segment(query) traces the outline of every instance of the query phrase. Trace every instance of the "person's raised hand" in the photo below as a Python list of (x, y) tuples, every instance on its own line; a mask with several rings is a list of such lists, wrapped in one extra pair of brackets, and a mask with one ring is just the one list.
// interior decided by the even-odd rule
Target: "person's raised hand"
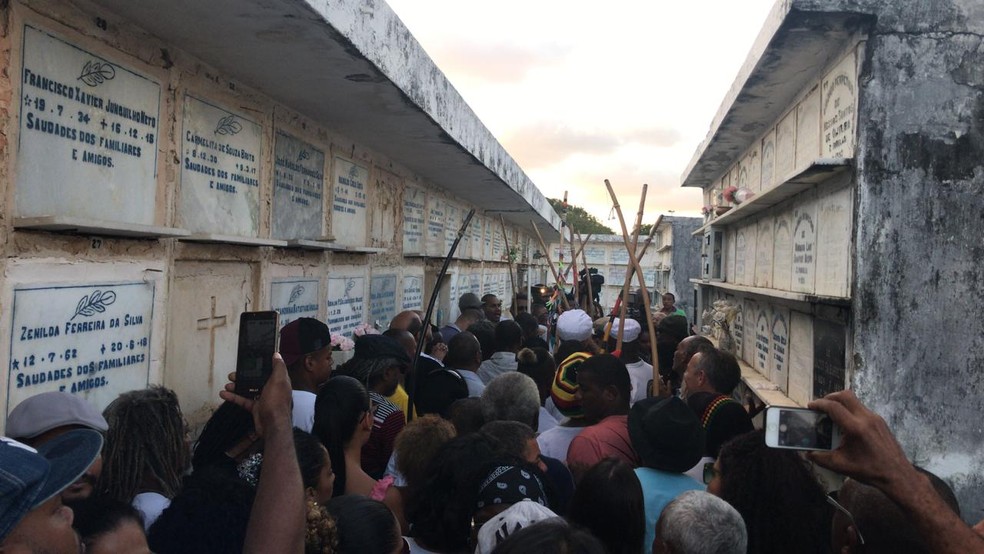
[(219, 394), (222, 399), (234, 403), (252, 413), (257, 432), (260, 436), (264, 436), (266, 430), (286, 425), (289, 430), (291, 423), (292, 395), (292, 388), (286, 366), (279, 353), (274, 353), (273, 358), (273, 369), (270, 377), (262, 388), (261, 393), (256, 399), (250, 399), (235, 393), (235, 372), (228, 375), (230, 381)]
[(884, 419), (864, 406), (852, 391), (840, 391), (808, 403), (808, 407), (828, 414), (841, 431), (842, 441), (838, 447), (830, 451), (815, 451), (807, 454), (808, 458), (819, 465), (848, 476), (864, 483), (881, 488), (890, 486), (900, 481), (904, 483), (915, 471)]

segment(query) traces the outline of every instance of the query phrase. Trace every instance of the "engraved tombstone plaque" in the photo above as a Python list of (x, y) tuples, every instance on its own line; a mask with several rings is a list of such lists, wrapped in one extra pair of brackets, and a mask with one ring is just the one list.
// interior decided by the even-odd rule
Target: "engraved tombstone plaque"
[(743, 310), (743, 321), (744, 325), (743, 338), (743, 358), (752, 368), (756, 367), (756, 356), (758, 351), (756, 347), (756, 328), (757, 318), (759, 314), (759, 307), (758, 302), (750, 299), (745, 299)]
[(445, 237), (444, 230), (445, 208), (445, 202), (436, 196), (431, 196), (428, 205), (427, 246), (427, 252), (429, 256), (436, 257), (445, 255)]
[(762, 160), (761, 165), (760, 183), (756, 191), (764, 191), (770, 189), (775, 183), (776, 139), (776, 131), (771, 131), (762, 139), (761, 148), (761, 156)]
[(482, 290), (482, 277), (480, 272), (474, 272), (468, 275), (468, 292), (472, 292), (480, 297), (484, 294)]
[(606, 248), (599, 246), (594, 246), (586, 245), (584, 251), (588, 264), (606, 264)]
[(790, 176), (795, 167), (796, 139), (796, 110), (794, 109), (787, 114), (778, 124), (776, 134), (775, 184), (779, 184)]
[[(749, 255), (748, 248), (748, 238), (750, 234), (755, 232), (754, 227), (743, 227), (736, 230), (735, 249), (735, 265), (734, 282), (738, 284), (745, 284), (748, 279), (747, 270), (747, 260)], [(754, 255), (754, 249), (751, 254)]]
[[(736, 231), (733, 229), (729, 229), (725, 232), (724, 251), (725, 277), (725, 281), (736, 283), (736, 254), (737, 248)], [(716, 250), (712, 256), (717, 256)]]
[(323, 236), (324, 206), (323, 198), (325, 154), (314, 146), (282, 131), (277, 131), (275, 141), (274, 186), (273, 205), (272, 236), (279, 239), (301, 239), (314, 240)]
[(818, 295), (841, 297), (848, 297), (850, 288), (850, 251), (852, 224), (852, 188), (846, 187), (829, 194), (819, 200), (816, 276), (815, 288)]
[(771, 310), (768, 305), (762, 305), (755, 315), (755, 357), (754, 366), (757, 371), (766, 377), (770, 377), (770, 349), (771, 327), (770, 314)]
[(773, 226), (774, 219), (771, 217), (763, 217), (759, 222), (757, 226), (755, 274), (754, 285), (758, 287), (770, 288), (772, 285), (773, 263)]
[(731, 330), (735, 346), (735, 354), (738, 359), (743, 359), (744, 351), (744, 300), (732, 297), (728, 299), (734, 303), (736, 310), (735, 318), (732, 324)]
[(821, 155), (827, 158), (849, 158), (854, 156), (856, 109), (857, 98), (856, 91), (857, 75), (855, 54), (853, 50), (828, 74), (823, 79), (821, 85), (822, 130)]
[(24, 29), (22, 74), (17, 159), (16, 209), (19, 217), (54, 216), (59, 215), (149, 225), (155, 224), (157, 149), (159, 134), (160, 85), (151, 79), (93, 54), (28, 25)]
[(182, 137), (181, 198), (179, 213), (184, 227), (192, 232), (257, 237), (259, 226), (259, 158), (261, 150), (262, 128), (260, 124), (187, 94), (184, 101), (184, 125)]
[(363, 322), (365, 286), (365, 278), (361, 276), (328, 277), (327, 303), (328, 323), (329, 328), (332, 333), (345, 335), (351, 337), (353, 329)]
[(344, 246), (365, 247), (367, 240), (367, 185), (369, 177), (368, 169), (347, 159), (336, 156), (333, 159), (332, 182), (332, 202), (331, 227), (336, 243)]
[(789, 325), (790, 311), (784, 308), (773, 307), (772, 314), (770, 338), (771, 365), (770, 370), (771, 375), (770, 380), (784, 392), (788, 391), (789, 381), (788, 360), (787, 360), (789, 344)]
[[(414, 310), (423, 309), (423, 274), (405, 274), (403, 278), (403, 285), (401, 305), (401, 310)], [(454, 298), (455, 307), (458, 298)]]
[(281, 327), (301, 317), (318, 318), (318, 314), (320, 294), (320, 282), (316, 279), (279, 279), (271, 282), (271, 309), (279, 312), (279, 323)]
[(504, 261), (506, 256), (505, 251), (505, 245), (504, 236), (502, 231), (502, 227), (497, 218), (490, 218), (489, 221), (492, 227), (493, 243), (492, 261)]
[(787, 354), (789, 367), (788, 396), (803, 407), (812, 399), (813, 385), (813, 323), (809, 315), (798, 312), (792, 310), (789, 342), (790, 346)]
[(396, 297), (397, 277), (394, 273), (393, 274), (377, 275), (372, 276), (370, 286), (370, 299), (369, 306), (370, 314), (369, 321), (382, 327), (388, 327), (389, 323), (395, 316), (397, 312), (397, 301)]
[[(445, 238), (444, 245), (444, 253), (449, 252), (456, 238), (458, 230), (460, 226), (459, 214), (459, 210), (458, 206), (448, 201), (445, 205), (445, 211), (444, 234)], [(463, 256), (457, 251), (454, 258), (459, 259)]]
[(476, 213), (473, 217), (469, 226), (469, 231), (471, 239), (471, 247), (470, 258), (476, 260), (481, 260), (483, 257), (484, 218)]
[(369, 212), (371, 222), (370, 229), (370, 246), (374, 248), (381, 248), (390, 249), (398, 242), (397, 234), (398, 220), (400, 216), (400, 205), (398, 193), (401, 187), (401, 179), (396, 175), (375, 166), (373, 173), (373, 180), (374, 184), (369, 194), (372, 199), (372, 208)]
[(404, 222), (403, 249), (404, 255), (420, 255), (426, 253), (423, 244), (425, 223), (424, 218), (426, 206), (426, 196), (423, 190), (416, 187), (406, 186), (404, 193), (403, 214)]
[[(624, 245), (612, 247), (611, 254), (611, 263), (619, 265), (629, 265), (629, 257), (628, 250), (624, 248)], [(648, 253), (651, 251), (647, 251), (647, 255)]]
[(796, 111), (797, 117), (796, 168), (800, 170), (805, 168), (819, 157), (820, 153), (820, 100), (819, 87), (814, 87), (798, 105)]
[(795, 209), (793, 215), (794, 226), (793, 231), (793, 254), (792, 291), (812, 293), (814, 289), (815, 269), (816, 265), (815, 261), (817, 232), (815, 221), (815, 201), (808, 200)]
[(791, 290), (792, 255), (791, 214), (787, 213), (781, 213), (775, 219), (775, 224), (773, 238), (773, 274), (772, 287), (781, 290)]
[(747, 174), (741, 187), (754, 192), (760, 190), (761, 182), (762, 162), (760, 148), (760, 143), (756, 142), (744, 158), (741, 165)]
[(494, 251), (495, 253), (493, 234), (494, 236), (494, 228), (492, 224), (493, 223), (491, 218), (483, 218), (483, 252), (482, 259), (485, 261), (492, 261), (494, 258)]
[(70, 286), (19, 286), (14, 289), (8, 380), (7, 412), (27, 398), (43, 392), (58, 391), (80, 395), (101, 410), (122, 392), (147, 387), (150, 365), (151, 328), (153, 318), (154, 284), (141, 282), (89, 284)]

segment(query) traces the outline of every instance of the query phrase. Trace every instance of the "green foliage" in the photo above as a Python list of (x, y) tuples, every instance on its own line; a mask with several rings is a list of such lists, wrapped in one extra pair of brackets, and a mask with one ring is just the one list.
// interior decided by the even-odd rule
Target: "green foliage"
[[(567, 213), (567, 223), (583, 236), (589, 233), (598, 234), (614, 234), (614, 231), (602, 223), (594, 216), (589, 213), (579, 206), (568, 204)], [(548, 201), (557, 213), (562, 215), (562, 209), (563, 201), (560, 199), (548, 198)]]
[(639, 235), (640, 237), (644, 237), (648, 236), (651, 231), (653, 223), (648, 223), (646, 224), (642, 224), (641, 227)]

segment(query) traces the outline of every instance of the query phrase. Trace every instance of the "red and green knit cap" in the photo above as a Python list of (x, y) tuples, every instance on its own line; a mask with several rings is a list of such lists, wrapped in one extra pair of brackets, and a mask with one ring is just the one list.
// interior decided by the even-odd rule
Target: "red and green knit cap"
[(578, 390), (577, 377), (577, 371), (581, 364), (592, 356), (583, 352), (577, 352), (564, 359), (558, 366), (551, 388), (551, 397), (558, 410), (565, 416), (573, 419), (584, 417), (582, 406), (575, 396)]

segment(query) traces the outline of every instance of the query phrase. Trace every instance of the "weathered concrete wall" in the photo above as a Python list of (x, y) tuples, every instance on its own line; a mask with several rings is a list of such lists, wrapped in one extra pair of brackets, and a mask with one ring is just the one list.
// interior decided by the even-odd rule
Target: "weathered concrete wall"
[(981, 165), (984, 133), (984, 5), (975, 0), (942, 0), (931, 2), (888, 0), (802, 3), (829, 9), (873, 13), (878, 17), (862, 57), (858, 127), (858, 160), (855, 299), (854, 306), (856, 367), (853, 386), (864, 402), (885, 417), (913, 461), (947, 479), (956, 491), (966, 520), (978, 521), (984, 504), (984, 323), (984, 290), (981, 264), (984, 254), (979, 235), (984, 218), (984, 170)]
[(696, 218), (664, 216), (663, 220), (668, 221), (672, 225), (673, 245), (671, 253), (671, 274), (672, 286), (671, 290), (677, 298), (676, 305), (687, 313), (689, 320), (693, 320), (695, 309), (693, 298), (693, 286), (688, 280), (700, 277), (700, 251), (702, 237), (692, 236), (693, 232), (702, 225), (702, 218)]

